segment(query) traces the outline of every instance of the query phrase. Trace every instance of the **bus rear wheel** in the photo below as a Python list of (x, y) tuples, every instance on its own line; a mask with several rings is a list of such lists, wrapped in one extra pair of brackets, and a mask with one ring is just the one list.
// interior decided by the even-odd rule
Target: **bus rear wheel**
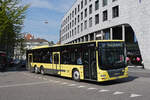
[(35, 73), (38, 74), (39, 72), (37, 67), (33, 68), (35, 69)]
[(45, 75), (45, 71), (43, 67), (40, 69), (41, 74), (44, 75)]
[(78, 81), (80, 81), (80, 74), (78, 70), (74, 70), (73, 73), (72, 78), (73, 76), (73, 80)]

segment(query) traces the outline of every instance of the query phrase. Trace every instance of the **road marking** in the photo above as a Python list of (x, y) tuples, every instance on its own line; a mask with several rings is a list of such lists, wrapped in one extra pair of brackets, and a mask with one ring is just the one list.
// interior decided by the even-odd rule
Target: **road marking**
[(132, 98), (141, 96), (143, 95), (135, 94), (131, 94), (130, 97)]
[(91, 88), (93, 87), (89, 88), (87, 89), (89, 90), (95, 90), (97, 88)]
[(107, 92), (111, 90), (109, 90), (101, 89), (103, 90), (99, 90), (99, 92)]
[(66, 82), (62, 82), (64, 83), (60, 83), (63, 85), (69, 84)]
[(43, 80), (48, 80), (45, 78), (43, 78)]
[(123, 94), (125, 92), (121, 92), (117, 91), (112, 94), (115, 95)]
[(36, 85), (48, 83), (50, 82), (33, 82), (35, 83), (30, 83), (18, 84), (10, 85), (0, 86), (0, 88), (5, 88), (14, 87), (25, 86)]
[(54, 83), (59, 83), (61, 81), (54, 81)]
[(40, 79), (42, 79), (42, 77), (37, 77)]
[(67, 85), (70, 86), (75, 86), (77, 84), (69, 84), (71, 85)]
[(53, 82), (55, 80), (50, 80), (52, 79), (48, 80)]
[(78, 86), (78, 88), (82, 88), (86, 86)]

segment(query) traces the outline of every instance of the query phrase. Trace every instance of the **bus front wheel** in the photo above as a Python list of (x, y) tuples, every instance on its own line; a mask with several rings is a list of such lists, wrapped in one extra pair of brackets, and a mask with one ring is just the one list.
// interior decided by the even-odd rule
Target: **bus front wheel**
[(72, 78), (73, 76), (73, 80), (78, 81), (80, 81), (80, 74), (78, 70), (74, 70), (73, 73)]

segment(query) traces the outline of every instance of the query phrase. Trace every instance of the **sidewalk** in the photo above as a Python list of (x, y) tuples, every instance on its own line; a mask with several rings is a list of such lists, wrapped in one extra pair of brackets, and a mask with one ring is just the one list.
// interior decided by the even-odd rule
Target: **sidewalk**
[(150, 78), (150, 70), (148, 69), (143, 69), (143, 67), (141, 66), (135, 66), (137, 67), (133, 66), (127, 66), (129, 67), (128, 72), (129, 70), (129, 76), (143, 77), (145, 77)]
[(7, 71), (26, 71), (26, 68), (25, 67), (21, 67), (21, 66), (22, 65), (19, 64), (15, 65), (11, 67), (7, 67), (6, 70)]
[(142, 66), (130, 65), (129, 64), (128, 68), (132, 68), (139, 69), (144, 69), (144, 67)]

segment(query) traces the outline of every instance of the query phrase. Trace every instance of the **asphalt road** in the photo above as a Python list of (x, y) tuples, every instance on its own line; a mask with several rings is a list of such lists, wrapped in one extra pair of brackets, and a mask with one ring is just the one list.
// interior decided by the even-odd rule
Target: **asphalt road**
[(7, 71), (9, 72), (0, 72), (0, 100), (150, 100), (150, 79), (149, 75), (150, 71), (141, 70), (133, 69), (129, 69), (129, 77), (125, 79), (118, 80), (101, 83), (86, 81), (76, 82), (72, 80), (67, 78), (57, 77), (58, 76), (44, 75), (45, 76), (38, 74), (30, 73), (26, 71), (16, 71), (16, 69), (12, 70)]

